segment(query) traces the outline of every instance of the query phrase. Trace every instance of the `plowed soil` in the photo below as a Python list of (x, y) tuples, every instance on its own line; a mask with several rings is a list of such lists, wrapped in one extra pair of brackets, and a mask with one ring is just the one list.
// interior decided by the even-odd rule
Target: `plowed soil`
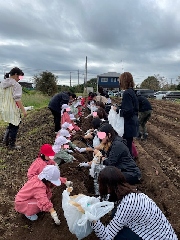
[[(65, 188), (64, 184), (54, 189), (53, 194), (52, 201), (61, 221), (61, 225), (56, 227), (49, 213), (39, 213), (39, 219), (35, 222), (31, 222), (22, 215), (14, 210), (14, 200), (15, 196), (19, 190), (27, 180), (27, 170), (31, 164), (36, 158), (42, 145), (46, 143), (53, 144), (55, 138), (53, 118), (47, 107), (40, 110), (35, 110), (28, 112), (27, 118), (23, 119), (18, 132), (18, 143), (22, 146), (22, 150), (10, 151), (4, 147), (0, 147), (0, 185), (1, 190), (0, 199), (0, 239), (15, 240), (48, 240), (52, 239), (65, 240), (73, 240), (78, 238), (70, 233), (61, 207), (62, 193)], [(179, 238), (180, 238), (180, 165), (180, 104), (168, 101), (154, 100), (150, 100), (153, 108), (153, 114), (147, 125), (149, 135), (147, 141), (140, 141), (134, 140), (136, 146), (139, 153), (137, 163), (142, 172), (142, 181), (138, 186), (139, 190), (143, 192), (153, 199), (164, 213), (172, 225)], [(94, 195), (93, 180), (89, 175), (88, 169), (84, 168), (80, 170), (78, 167), (78, 163), (92, 160), (92, 153), (72, 153), (76, 159), (73, 163), (63, 164), (60, 166), (61, 176), (67, 178), (75, 183), (72, 195), (82, 193), (90, 196)], [(79, 147), (87, 147), (84, 143), (78, 140), (87, 129), (91, 128), (91, 118), (87, 119), (82, 118), (79, 125), (84, 132), (79, 132), (73, 137), (72, 141)], [(94, 232), (84, 239), (97, 239)], [(110, 219), (108, 214), (102, 219), (103, 223), (107, 223)], [(112, 98), (112, 101), (120, 104), (120, 98)], [(2, 138), (6, 127), (1, 127), (0, 132)], [(89, 112), (85, 112), (85, 117), (88, 113)]]

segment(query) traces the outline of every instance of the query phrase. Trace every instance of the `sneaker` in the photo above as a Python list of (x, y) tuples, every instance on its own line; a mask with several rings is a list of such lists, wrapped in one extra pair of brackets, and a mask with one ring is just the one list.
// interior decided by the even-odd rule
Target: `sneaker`
[(8, 149), (11, 150), (21, 149), (21, 146), (17, 145), (10, 145), (9, 144)]
[(143, 137), (142, 140), (147, 140), (148, 134), (149, 133), (145, 133), (144, 135), (143, 133)]
[(38, 216), (36, 214), (29, 216), (25, 215), (29, 220), (34, 221), (38, 219)]
[(139, 133), (138, 137), (135, 138), (138, 140), (140, 140), (142, 135), (143, 134)]

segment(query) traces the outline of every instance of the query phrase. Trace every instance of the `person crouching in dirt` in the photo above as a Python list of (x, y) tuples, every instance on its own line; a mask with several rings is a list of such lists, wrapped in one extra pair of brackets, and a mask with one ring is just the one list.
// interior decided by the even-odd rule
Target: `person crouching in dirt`
[(68, 141), (65, 137), (61, 136), (58, 136), (56, 140), (55, 139), (55, 143), (52, 148), (54, 149), (52, 150), (56, 153), (53, 160), (59, 165), (65, 162), (66, 163), (70, 163), (74, 161), (72, 160), (76, 160), (72, 155), (68, 153), (69, 145), (68, 146), (69, 141), (69, 139)]
[(4, 136), (3, 143), (7, 146), (9, 146), (9, 149), (20, 149), (21, 147), (15, 144), (19, 127), (19, 125), (21, 121), (21, 117), (20, 108), (25, 118), (27, 115), (27, 113), (21, 101), (22, 93), (22, 88), (20, 84), (17, 82), (21, 79), (19, 79), (19, 76), (23, 76), (24, 74), (21, 69), (15, 67), (8, 73), (6, 73), (5, 78), (0, 84), (0, 121), (4, 121), (9, 123)]
[(80, 153), (88, 151), (93, 151), (93, 149), (89, 147), (87, 148), (80, 148), (78, 147), (69, 140), (70, 134), (68, 130), (62, 129), (61, 129), (57, 135), (57, 137), (56, 137), (54, 145), (58, 144), (59, 139), (57, 139), (61, 136), (64, 137), (68, 140), (70, 141), (66, 144), (69, 145), (69, 149), (67, 149), (68, 153), (72, 153), (76, 151), (80, 152)]
[(138, 91), (136, 91), (137, 99), (138, 97), (139, 107), (139, 134), (137, 138), (138, 139), (140, 140), (142, 135), (142, 140), (146, 140), (148, 135), (146, 125), (147, 122), (150, 118), (152, 114), (152, 107), (150, 103), (146, 97), (140, 95), (142, 94)]
[(47, 165), (42, 171), (39, 175), (36, 175), (26, 182), (15, 197), (15, 210), (20, 213), (24, 214), (29, 220), (33, 221), (38, 219), (37, 213), (41, 211), (50, 212), (51, 215), (54, 220), (54, 221), (58, 226), (60, 223), (60, 221), (55, 210), (54, 211), (53, 205), (50, 199), (52, 195), (51, 190), (54, 186), (59, 186), (61, 185), (60, 176), (60, 172), (57, 166), (49, 165)]
[[(103, 165), (108, 166), (114, 166), (120, 169), (125, 178), (128, 183), (133, 185), (139, 183), (141, 178), (141, 174), (140, 170), (136, 164), (129, 151), (129, 150), (124, 141), (125, 141), (122, 137), (118, 136), (118, 134), (113, 128), (110, 124), (105, 123), (100, 126), (98, 135), (101, 140), (101, 145), (97, 148), (103, 153), (104, 157), (102, 158), (103, 162)], [(93, 154), (97, 154), (98, 150), (96, 149), (95, 149)], [(87, 163), (84, 163), (84, 167), (88, 167)], [(81, 164), (83, 167), (83, 163)]]
[[(52, 146), (48, 144), (44, 144), (41, 148), (37, 159), (32, 163), (28, 170), (27, 176), (29, 180), (36, 175), (39, 175), (42, 171), (47, 165), (51, 165), (58, 166), (56, 162), (51, 159), (51, 157), (54, 157), (55, 153), (52, 148)], [(71, 184), (72, 186), (72, 182), (71, 181), (67, 181), (67, 178), (60, 177), (61, 184), (65, 184), (68, 188)]]
[(61, 115), (62, 119), (61, 120), (61, 128), (62, 126), (65, 122), (71, 123), (69, 124), (73, 124), (71, 125), (73, 126), (75, 131), (77, 131), (81, 130), (78, 126), (74, 124), (74, 123), (71, 119), (68, 113), (68, 109), (69, 111), (70, 109), (69, 105), (65, 104), (62, 105)]
[(113, 239), (120, 240), (124, 239), (129, 240), (137, 240), (154, 239), (161, 240), (165, 239), (172, 240), (178, 240), (178, 239), (171, 225), (163, 213), (153, 200), (149, 198), (146, 194), (139, 192), (127, 183), (121, 171), (115, 167), (111, 166), (108, 166), (101, 171), (98, 178), (99, 182), (99, 187), (100, 197), (102, 201), (106, 198), (110, 198), (107, 200), (113, 202), (118, 206), (112, 211), (111, 220), (109, 224), (105, 226), (99, 221), (101, 220), (91, 222), (91, 226), (94, 230), (98, 238), (102, 240), (109, 239)]

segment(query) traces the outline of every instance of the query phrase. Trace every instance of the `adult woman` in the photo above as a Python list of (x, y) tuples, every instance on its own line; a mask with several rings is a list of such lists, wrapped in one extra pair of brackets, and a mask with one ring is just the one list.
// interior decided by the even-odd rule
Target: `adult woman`
[(124, 133), (123, 138), (127, 140), (127, 145), (132, 156), (133, 156), (132, 151), (132, 147), (133, 137), (137, 137), (139, 132), (138, 112), (139, 105), (137, 97), (133, 88), (135, 86), (132, 75), (128, 72), (125, 72), (120, 76), (119, 81), (121, 90), (125, 90), (123, 94), (122, 102), (120, 107), (115, 110), (119, 113), (119, 109), (120, 109), (120, 116), (125, 118), (124, 119)]
[(15, 201), (15, 210), (19, 212), (24, 214), (29, 220), (33, 221), (38, 219), (37, 213), (41, 211), (50, 212), (50, 213), (56, 224), (60, 225), (60, 220), (59, 220), (56, 212), (53, 207), (53, 205), (50, 199), (52, 195), (51, 190), (54, 186), (59, 186), (61, 185), (60, 176), (60, 172), (58, 168), (58, 167), (51, 165), (47, 165), (42, 171), (39, 175), (36, 175), (29, 180), (25, 184), (20, 190), (16, 196)]
[(21, 122), (21, 119), (20, 108), (25, 118), (27, 114), (23, 105), (21, 101), (22, 93), (22, 88), (20, 84), (17, 82), (21, 79), (19, 79), (19, 76), (23, 76), (24, 74), (21, 69), (15, 67), (8, 73), (6, 73), (5, 78), (1, 83), (0, 86), (0, 120), (2, 120), (9, 123), (9, 125), (6, 130), (3, 141), (10, 149), (16, 149), (20, 148), (20, 146), (16, 146), (15, 144), (20, 122)]
[(110, 223), (106, 227), (99, 221), (93, 221), (92, 226), (96, 234), (101, 240), (105, 239), (112, 240), (110, 239), (133, 240), (152, 239), (163, 240), (177, 240), (177, 237), (171, 225), (168, 221), (165, 216), (152, 199), (143, 193), (139, 193), (130, 186), (126, 181), (123, 175), (120, 170), (115, 167), (107, 167), (102, 170), (99, 175), (99, 190), (101, 199), (106, 198), (109, 194), (109, 200), (118, 204), (117, 209)]
[[(103, 123), (99, 129), (99, 131), (102, 133), (97, 135), (101, 138), (101, 145), (99, 146), (105, 153), (105, 157), (106, 157), (103, 162), (104, 165), (109, 166), (114, 166), (120, 169), (125, 178), (128, 183), (133, 184), (139, 183), (139, 181), (141, 178), (141, 174), (140, 170), (133, 159), (125, 143), (123, 138), (120, 137), (110, 124), (105, 123), (104, 125)], [(97, 149), (94, 152), (96, 155), (97, 151), (96, 153)], [(99, 136), (102, 135), (104, 136)]]

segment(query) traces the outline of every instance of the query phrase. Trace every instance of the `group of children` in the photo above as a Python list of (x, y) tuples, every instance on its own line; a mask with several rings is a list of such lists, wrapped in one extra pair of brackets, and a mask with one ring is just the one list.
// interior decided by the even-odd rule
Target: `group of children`
[[(71, 138), (78, 131), (82, 130), (76, 125), (79, 119), (83, 114), (82, 110), (85, 106), (85, 102), (81, 103), (80, 101), (74, 102), (70, 104), (63, 104), (61, 112), (61, 129), (57, 132), (54, 144), (53, 146), (46, 144), (42, 146), (38, 157), (31, 165), (27, 173), (28, 181), (17, 194), (15, 200), (15, 210), (22, 213), (30, 220), (37, 220), (37, 213), (41, 211), (45, 211), (49, 212), (57, 225), (59, 225), (60, 221), (56, 212), (50, 199), (52, 195), (51, 191), (53, 187), (64, 184), (68, 187), (72, 186), (72, 182), (60, 176), (59, 166), (64, 163), (69, 163), (77, 160), (70, 154), (75, 151), (79, 152), (92, 151), (94, 156), (92, 161), (81, 163), (77, 166), (90, 168), (90, 174), (94, 179), (95, 189), (95, 193), (102, 200), (107, 199), (116, 203), (117, 207), (112, 214), (112, 219), (109, 225), (105, 227), (100, 221), (94, 221), (90, 224), (97, 236), (101, 239), (177, 239), (176, 235), (170, 224), (164, 215), (154, 202), (144, 194), (139, 192), (132, 185), (139, 183), (141, 176), (140, 170), (136, 164), (133, 156), (130, 152), (126, 144), (126, 140), (116, 132), (108, 121), (108, 115), (103, 104), (95, 101), (95, 97), (90, 96), (87, 107), (90, 111), (90, 115), (88, 115), (93, 117), (92, 124), (92, 128), (87, 130), (86, 134), (81, 139), (85, 144), (88, 138), (92, 140), (92, 146), (84, 148), (79, 148), (71, 142)], [(155, 230), (152, 226), (156, 226)]]

